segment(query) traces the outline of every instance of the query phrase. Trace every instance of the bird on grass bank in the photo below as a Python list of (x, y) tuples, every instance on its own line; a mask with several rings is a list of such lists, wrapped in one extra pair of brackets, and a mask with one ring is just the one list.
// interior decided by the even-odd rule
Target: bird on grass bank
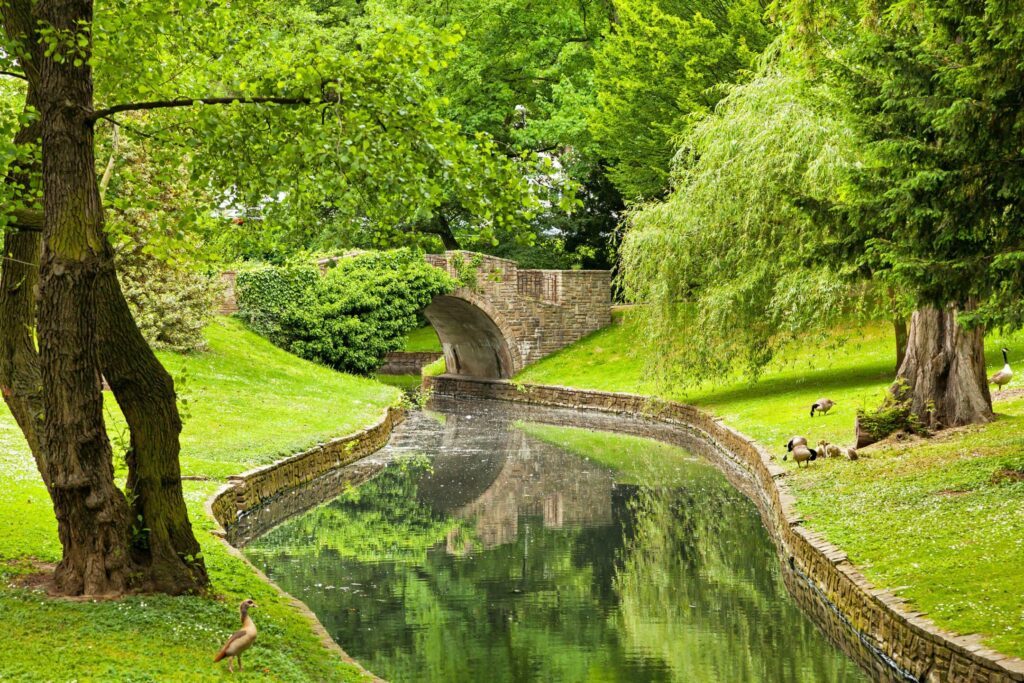
[[(816, 460), (818, 456), (818, 454), (816, 450), (809, 448), (804, 444), (793, 445), (792, 452), (791, 450), (794, 459), (799, 467), (801, 463), (805, 463)], [(783, 457), (784, 461), (788, 459), (789, 455), (789, 454)]]
[(845, 447), (830, 443), (823, 440), (818, 442), (818, 451), (826, 457), (845, 457), (850, 460), (857, 460), (859, 456), (855, 448)]
[(991, 384), (997, 385), (1001, 391), (1004, 386), (1010, 382), (1013, 376), (1013, 372), (1007, 358), (1008, 350), (1006, 347), (1001, 349), (1004, 361), (1004, 365), (1002, 369), (991, 376), (988, 381)]
[(835, 402), (827, 398), (819, 398), (811, 407), (810, 416), (815, 417), (815, 411), (818, 411), (820, 414), (825, 415), (835, 406)]
[(793, 436), (786, 445), (787, 452), (793, 452), (794, 447), (807, 444), (807, 439), (802, 436)]
[[(215, 657), (214, 662), (218, 662), (227, 657), (237, 659), (239, 670), (242, 671), (242, 653), (250, 647), (256, 639), (257, 633), (256, 626), (247, 612), (258, 605), (251, 599), (246, 599), (240, 605), (241, 629), (233, 633)], [(229, 661), (229, 672), (234, 672), (233, 661)]]

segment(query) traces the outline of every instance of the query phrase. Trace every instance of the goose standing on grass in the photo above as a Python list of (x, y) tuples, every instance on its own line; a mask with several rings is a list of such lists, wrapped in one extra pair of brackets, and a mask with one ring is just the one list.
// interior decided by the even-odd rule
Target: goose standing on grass
[(787, 452), (793, 452), (794, 447), (807, 444), (806, 438), (802, 436), (794, 436), (786, 443)]
[(810, 416), (814, 417), (816, 409), (821, 415), (826, 415), (832, 408), (835, 404), (835, 402), (827, 398), (819, 398), (811, 407)]
[(1006, 347), (1001, 349), (1004, 360), (1004, 365), (1002, 369), (994, 374), (988, 379), (989, 383), (997, 385), (1001, 391), (1004, 386), (1010, 382), (1013, 376), (1013, 372), (1007, 358), (1008, 350)]
[[(804, 443), (799, 445), (795, 445), (792, 449), (792, 454), (799, 468), (801, 463), (817, 460), (818, 454), (816, 450), (808, 448)], [(784, 461), (788, 459), (788, 454), (782, 458)]]
[[(247, 599), (240, 603), (241, 629), (233, 633), (215, 657), (214, 662), (218, 662), (227, 657), (233, 657), (237, 659), (240, 672), (242, 669), (242, 653), (250, 647), (256, 639), (257, 633), (256, 627), (248, 613), (249, 609), (256, 607), (256, 603), (251, 599)], [(229, 660), (229, 672), (234, 672), (233, 666), (234, 662)]]

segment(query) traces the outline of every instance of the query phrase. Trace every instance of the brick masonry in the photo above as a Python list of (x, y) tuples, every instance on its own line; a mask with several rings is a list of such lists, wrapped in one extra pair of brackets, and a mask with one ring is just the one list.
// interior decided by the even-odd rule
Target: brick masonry
[(475, 272), (474, 281), (444, 297), (439, 297), (424, 311), (441, 338), (449, 372), (464, 376), (499, 378), (512, 376), (528, 365), (611, 323), (611, 286), (610, 271), (584, 270), (521, 270), (514, 261), (462, 251), (449, 251), (442, 255), (426, 255), (427, 262), (444, 269), (457, 278), (472, 267)]
[(386, 355), (382, 366), (378, 369), (379, 373), (387, 375), (420, 375), (423, 367), (432, 363), (441, 358), (443, 354), (436, 352), (394, 352)]
[(756, 442), (695, 407), (643, 396), (443, 375), (424, 380), (437, 397), (451, 396), (463, 399), (492, 399), (557, 407), (593, 410), (648, 419), (652, 436), (669, 441), (686, 441), (696, 434), (714, 446), (721, 461), (735, 474), (729, 478), (755, 502), (784, 562), (784, 576), (788, 589), (827, 634), (879, 681), (907, 680), (928, 682), (1007, 683), (1024, 681), (1024, 660), (1009, 657), (983, 647), (978, 636), (962, 636), (942, 630), (895, 595), (871, 585), (856, 569), (844, 552), (804, 526), (785, 480), (787, 471), (773, 462), (769, 453)]

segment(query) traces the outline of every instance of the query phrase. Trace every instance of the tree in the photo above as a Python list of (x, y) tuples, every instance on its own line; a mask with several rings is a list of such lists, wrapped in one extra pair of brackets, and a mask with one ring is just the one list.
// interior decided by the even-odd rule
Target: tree
[(858, 241), (864, 246), (862, 262), (888, 283), (909, 294), (916, 309), (911, 322), (907, 354), (899, 370), (895, 394), (910, 401), (912, 411), (930, 425), (953, 426), (992, 419), (982, 346), (984, 329), (993, 325), (1020, 327), (1024, 322), (1021, 294), (1024, 289), (1024, 156), (1022, 150), (1024, 75), (1016, 66), (1024, 57), (1024, 29), (1019, 20), (1019, 8), (999, 3), (891, 0), (855, 6), (858, 28), (821, 9), (800, 25), (816, 42), (819, 67), (846, 96), (867, 140), (873, 161), (870, 172), (858, 173), (852, 213)]
[(684, 134), (691, 123), (713, 109), (722, 94), (721, 86), (742, 80), (773, 36), (764, 18), (765, 3), (759, 0), (619, 0), (616, 4), (616, 24), (597, 52), (594, 79), (596, 102), (587, 118), (599, 154), (611, 163), (610, 178), (627, 200), (661, 198), (669, 187), (669, 173), (676, 137)]
[[(173, 383), (139, 332), (119, 286), (105, 223), (95, 156), (97, 123), (135, 111), (162, 112), (163, 121), (138, 133), (162, 145), (166, 157), (188, 158), (195, 193), (223, 190), (230, 203), (261, 208), (268, 215), (287, 205), (295, 218), (331, 189), (337, 208), (385, 226), (387, 216), (439, 200), (448, 181), (468, 189), (462, 200), (479, 212), (483, 226), (522, 220), (532, 200), (528, 184), (509, 164), (491, 154), (485, 137), (469, 137), (438, 115), (439, 104), (420, 83), (435, 68), (431, 52), (396, 29), (360, 43), (348, 35), (336, 38), (307, 7), (252, 4), (243, 12), (230, 3), (136, 1), (95, 15), (92, 0), (3, 0), (3, 70), (24, 81), (23, 108), (14, 133), (14, 153), (4, 155), (5, 256), (0, 297), (0, 380), (5, 398), (25, 434), (53, 502), (64, 556), (55, 573), (56, 587), (65, 594), (119, 594), (132, 589), (180, 593), (201, 589), (209, 580), (184, 506), (178, 457), (180, 424)], [(108, 381), (131, 431), (125, 492), (116, 487), (102, 409), (101, 376)]]
[[(913, 311), (906, 352), (891, 392), (924, 426), (947, 427), (988, 420), (993, 415), (984, 370), (983, 331), (987, 325), (1021, 326), (1024, 234), (1020, 228), (1024, 179), (1019, 102), (1024, 96), (1024, 74), (1005, 65), (1020, 63), (1024, 42), (1010, 9), (940, 1), (831, 5), (827, 8), (794, 0), (776, 9), (790, 30), (762, 79), (738, 88), (684, 141), (674, 190), (666, 202), (645, 207), (636, 214), (626, 245), (626, 279), (631, 295), (656, 301), (654, 335), (662, 341), (683, 325), (698, 323), (703, 333), (676, 354), (704, 376), (730, 368), (738, 356), (756, 372), (783, 342), (850, 311)], [(851, 12), (859, 12), (860, 23), (847, 21)]]

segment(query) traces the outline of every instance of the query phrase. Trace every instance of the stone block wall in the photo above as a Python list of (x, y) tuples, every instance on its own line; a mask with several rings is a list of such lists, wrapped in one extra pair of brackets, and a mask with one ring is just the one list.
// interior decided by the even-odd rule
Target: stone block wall
[(428, 255), (426, 261), (458, 278), (465, 269), (476, 263), (475, 282), (455, 290), (450, 296), (467, 301), (480, 309), (494, 321), (510, 348), (514, 373), (595, 331), (611, 324), (611, 271), (585, 270), (521, 270), (514, 261), (469, 252), (451, 251), (441, 255)]
[(221, 273), (222, 291), (221, 299), (218, 309), (218, 314), (223, 315), (230, 315), (237, 312), (238, 308), (235, 289), (236, 285), (237, 271), (226, 271)]
[(208, 503), (209, 512), (230, 537), (246, 514), (265, 507), (282, 496), (377, 451), (387, 443), (394, 425), (401, 422), (404, 416), (403, 409), (390, 407), (375, 425), (350, 435), (332, 440), (271, 464), (228, 477), (228, 483), (216, 492)]
[(695, 433), (715, 447), (721, 460), (738, 474), (729, 478), (757, 504), (764, 523), (784, 560), (784, 578), (791, 593), (829, 636), (878, 680), (901, 681), (988, 683), (1024, 683), (1024, 660), (1006, 656), (983, 647), (978, 636), (962, 636), (944, 631), (905, 604), (901, 598), (871, 585), (849, 560), (847, 554), (804, 526), (784, 478), (788, 472), (774, 462), (768, 452), (756, 442), (695, 407), (636, 395), (537, 385), (519, 385), (505, 381), (464, 378), (445, 375), (424, 380), (436, 396), (501, 400), (557, 407), (593, 410), (645, 418), (655, 427), (650, 435), (672, 442), (677, 438), (661, 429), (666, 426), (677, 428), (681, 440)]
[(443, 355), (438, 352), (392, 352), (385, 355), (384, 364), (378, 369), (378, 373), (389, 375), (420, 375), (423, 367), (436, 361)]

